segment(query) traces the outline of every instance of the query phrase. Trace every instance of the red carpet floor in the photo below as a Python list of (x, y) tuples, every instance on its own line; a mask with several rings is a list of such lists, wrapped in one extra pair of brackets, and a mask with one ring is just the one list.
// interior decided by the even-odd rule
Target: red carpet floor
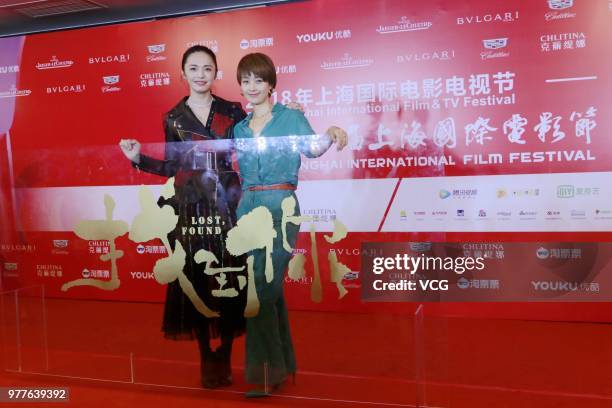
[(244, 337), (236, 340), (233, 357), (235, 385), (224, 390), (208, 391), (199, 388), (197, 347), (195, 343), (164, 340), (159, 330), (162, 305), (156, 304), (47, 299), (44, 309), (40, 299), (22, 298), (16, 314), (16, 304), (3, 299), (3, 371), (0, 377), (0, 386), (70, 386), (71, 405), (87, 407), (109, 406), (243, 406), (389, 406), (482, 407), (612, 407), (612, 325), (602, 324), (503, 320), (425, 318), (421, 326), (411, 316), (369, 314), (290, 312), (299, 369), (296, 384), (285, 384), (276, 397), (247, 402), (241, 394), (249, 387), (243, 381)]

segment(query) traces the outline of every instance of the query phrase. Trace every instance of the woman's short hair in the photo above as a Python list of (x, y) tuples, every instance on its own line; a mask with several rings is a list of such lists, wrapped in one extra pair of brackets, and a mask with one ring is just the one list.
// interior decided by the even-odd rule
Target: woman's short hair
[(248, 76), (252, 73), (257, 77), (261, 78), (273, 88), (275, 88), (277, 79), (276, 76), (276, 69), (274, 64), (270, 57), (262, 53), (252, 53), (244, 56), (240, 61), (237, 68), (237, 78), (238, 84), (241, 84), (242, 76)]

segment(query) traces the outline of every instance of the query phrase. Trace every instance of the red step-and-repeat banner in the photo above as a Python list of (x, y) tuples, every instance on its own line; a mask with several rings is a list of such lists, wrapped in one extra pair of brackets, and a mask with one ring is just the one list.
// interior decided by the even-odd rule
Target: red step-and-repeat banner
[[(483, 243), (533, 241), (533, 252), (506, 260), (520, 269), (526, 255), (535, 258), (544, 250), (559, 262), (579, 258), (571, 242), (608, 242), (612, 225), (611, 77), (612, 0), (463, 1), (409, 2), (401, 0), (324, 0), (200, 16), (116, 25), (4, 39), (0, 40), (0, 196), (2, 277), (4, 289), (44, 283), (50, 296), (162, 302), (165, 288), (156, 282), (152, 266), (167, 253), (162, 241), (132, 242), (125, 231), (113, 241), (124, 254), (116, 265), (121, 284), (113, 290), (81, 286), (61, 291), (63, 283), (83, 278), (110, 279), (109, 239), (80, 239), (73, 230), (81, 220), (106, 220), (105, 194), (115, 202), (112, 219), (131, 225), (139, 210), (138, 191), (142, 183), (158, 194), (165, 179), (136, 171), (123, 156), (117, 144), (121, 138), (137, 138), (148, 155), (163, 156), (162, 116), (189, 90), (180, 73), (180, 56), (192, 44), (208, 45), (218, 55), (219, 73), (213, 92), (244, 105), (235, 77), (237, 62), (248, 52), (264, 52), (273, 58), (279, 76), (274, 101), (301, 103), (314, 129), (322, 133), (329, 125), (339, 125), (349, 131), (349, 146), (341, 152), (330, 151), (318, 159), (303, 159), (298, 192), (302, 212), (313, 220), (303, 224), (297, 251), (306, 254), (306, 277), (285, 284), (292, 308), (339, 311), (407, 311), (412, 304), (368, 304), (360, 301), (360, 254), (362, 242), (424, 241), (481, 242), (465, 246), (466, 252), (504, 259), (504, 244), (488, 245)], [(513, 304), (438, 306), (441, 311), (471, 315), (608, 320), (610, 306)], [(310, 295), (313, 278), (310, 227), (315, 226), (324, 300), (314, 304)], [(349, 293), (339, 300), (338, 285), (330, 280), (327, 255), (331, 251), (351, 270), (342, 281)], [(333, 245), (324, 239), (339, 220), (349, 229), (347, 237)], [(555, 291), (555, 279), (537, 286), (524, 274), (525, 285)], [(599, 292), (611, 289), (590, 277)], [(471, 290), (496, 290), (473, 282)]]

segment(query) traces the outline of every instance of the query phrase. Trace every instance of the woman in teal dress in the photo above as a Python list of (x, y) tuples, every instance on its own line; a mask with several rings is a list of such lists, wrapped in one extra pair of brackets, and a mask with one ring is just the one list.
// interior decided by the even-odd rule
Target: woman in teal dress
[[(294, 375), (296, 370), (295, 356), (290, 333), (287, 309), (283, 292), (283, 283), (286, 270), (292, 254), (283, 247), (282, 217), (281, 202), (288, 197), (294, 197), (296, 205), (295, 215), (299, 215), (299, 205), (295, 195), (302, 154), (308, 157), (319, 157), (335, 142), (339, 151), (346, 145), (348, 135), (341, 129), (332, 125), (323, 137), (316, 135), (302, 111), (288, 109), (280, 104), (273, 105), (270, 98), (276, 85), (276, 74), (275, 65), (269, 57), (260, 53), (245, 55), (238, 64), (237, 79), (243, 95), (253, 105), (253, 112), (235, 126), (236, 152), (243, 194), (237, 209), (238, 218), (261, 206), (266, 207), (272, 215), (276, 236), (273, 241), (272, 262), (274, 273), (271, 283), (266, 281), (265, 272), (266, 254), (262, 248), (248, 253), (254, 257), (254, 271), (255, 285), (260, 307), (257, 316), (247, 319), (246, 352), (246, 381), (259, 387), (247, 393), (247, 397), (264, 396), (281, 385), (288, 375)], [(300, 226), (288, 223), (286, 227), (286, 240), (293, 249)]]

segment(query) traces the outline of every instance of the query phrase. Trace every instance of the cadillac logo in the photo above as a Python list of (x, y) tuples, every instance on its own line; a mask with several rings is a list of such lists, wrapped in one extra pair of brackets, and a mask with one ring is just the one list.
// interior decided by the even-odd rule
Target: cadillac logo
[(150, 45), (147, 47), (150, 54), (156, 54), (161, 53), (165, 51), (165, 44), (160, 44), (156, 45)]
[(119, 75), (115, 75), (113, 76), (104, 76), (103, 79), (104, 83), (108, 85), (110, 85), (115, 84), (119, 82)]
[(573, 6), (573, 0), (548, 0), (549, 7), (550, 9), (559, 10), (569, 8)]
[(506, 47), (508, 42), (508, 38), (499, 38), (495, 39), (491, 39), (483, 40), (483, 45), (485, 49), (490, 49), (492, 50), (497, 49), (504, 48)]

